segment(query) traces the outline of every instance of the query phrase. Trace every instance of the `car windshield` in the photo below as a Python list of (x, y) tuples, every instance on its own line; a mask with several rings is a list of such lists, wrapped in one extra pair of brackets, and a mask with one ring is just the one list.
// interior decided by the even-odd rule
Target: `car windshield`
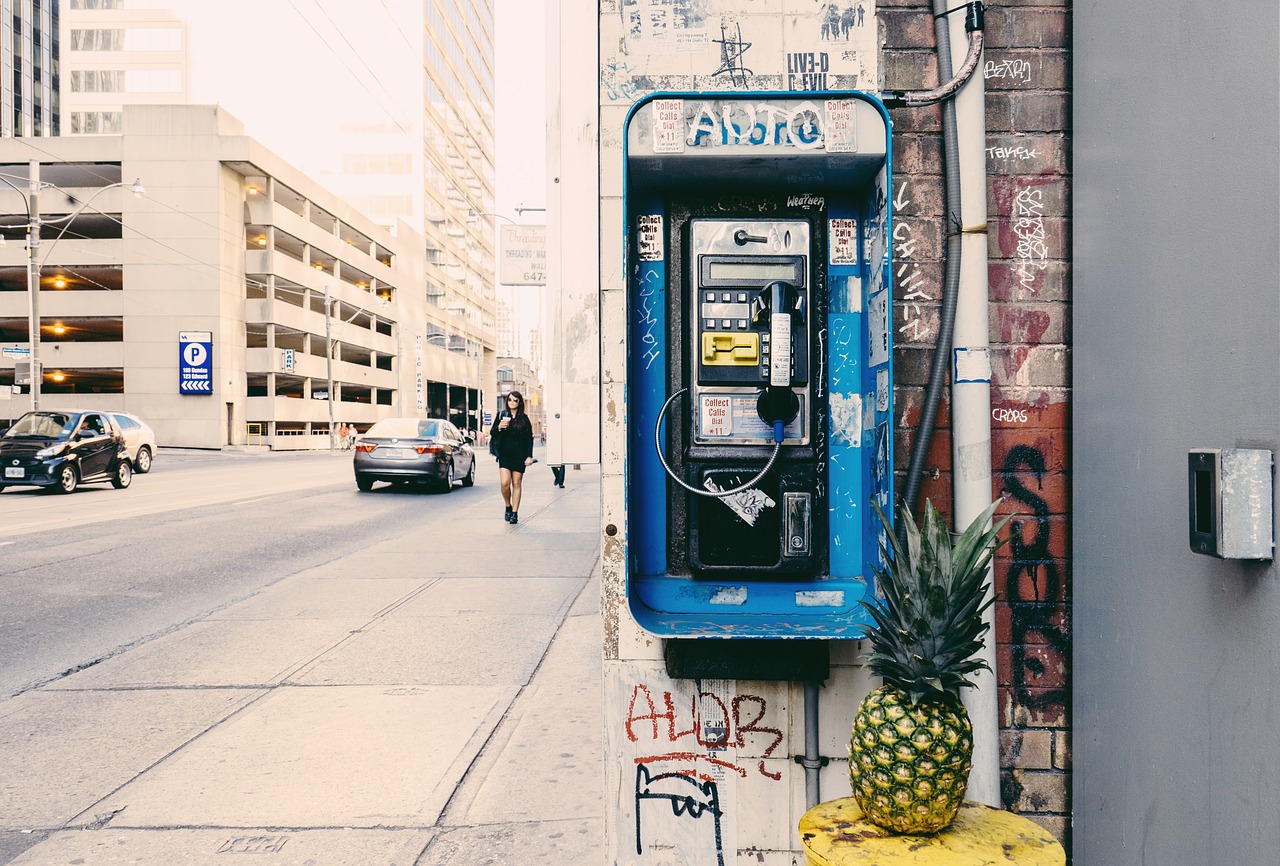
[(433, 420), (423, 420), (408, 418), (396, 418), (392, 419), (384, 419), (374, 424), (365, 435), (371, 437), (400, 438), (433, 438), (439, 436), (439, 423)]
[(75, 427), (79, 415), (59, 412), (30, 412), (23, 416), (4, 434), (4, 438), (36, 437), (41, 438), (68, 438)]

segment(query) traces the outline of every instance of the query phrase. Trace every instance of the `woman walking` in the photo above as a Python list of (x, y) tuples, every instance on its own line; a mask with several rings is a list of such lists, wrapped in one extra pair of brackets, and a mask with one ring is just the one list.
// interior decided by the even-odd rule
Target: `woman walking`
[(500, 470), (501, 491), (506, 506), (505, 519), (508, 523), (517, 524), (522, 491), (522, 480), (526, 467), (533, 463), (533, 436), (531, 423), (525, 412), (524, 400), (519, 391), (513, 391), (506, 397), (506, 409), (498, 415), (489, 433), (493, 440)]

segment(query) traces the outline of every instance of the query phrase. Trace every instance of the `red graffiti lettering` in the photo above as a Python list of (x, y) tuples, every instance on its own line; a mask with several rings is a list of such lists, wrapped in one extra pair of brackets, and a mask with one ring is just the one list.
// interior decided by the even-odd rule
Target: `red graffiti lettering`
[[(781, 779), (781, 773), (771, 773), (766, 770), (764, 760), (770, 757), (785, 737), (780, 729), (769, 727), (760, 727), (758, 723), (762, 720), (767, 709), (767, 702), (761, 697), (750, 695), (739, 695), (733, 699), (733, 713), (735, 726), (737, 730), (737, 743), (739, 747), (744, 746), (744, 734), (750, 733), (772, 735), (773, 739), (765, 751), (763, 757), (758, 766), (761, 774), (776, 781)], [(741, 704), (748, 701), (756, 703), (758, 711), (754, 719), (744, 724), (741, 719), (740, 710)]]

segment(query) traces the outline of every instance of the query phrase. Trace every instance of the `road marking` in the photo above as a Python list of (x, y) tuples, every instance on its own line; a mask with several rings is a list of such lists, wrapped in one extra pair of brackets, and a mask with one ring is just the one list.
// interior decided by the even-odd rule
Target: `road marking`
[(229, 506), (237, 506), (255, 503), (257, 502), (266, 501), (272, 497), (260, 497), (253, 499), (236, 501), (229, 503)]

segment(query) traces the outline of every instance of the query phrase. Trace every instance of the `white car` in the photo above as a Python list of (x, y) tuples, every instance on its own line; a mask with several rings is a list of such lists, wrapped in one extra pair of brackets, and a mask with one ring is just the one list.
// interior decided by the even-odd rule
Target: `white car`
[(120, 412), (111, 412), (110, 414), (120, 429), (125, 441), (129, 458), (137, 474), (146, 474), (151, 470), (157, 446), (154, 432), (150, 426), (132, 414)]

